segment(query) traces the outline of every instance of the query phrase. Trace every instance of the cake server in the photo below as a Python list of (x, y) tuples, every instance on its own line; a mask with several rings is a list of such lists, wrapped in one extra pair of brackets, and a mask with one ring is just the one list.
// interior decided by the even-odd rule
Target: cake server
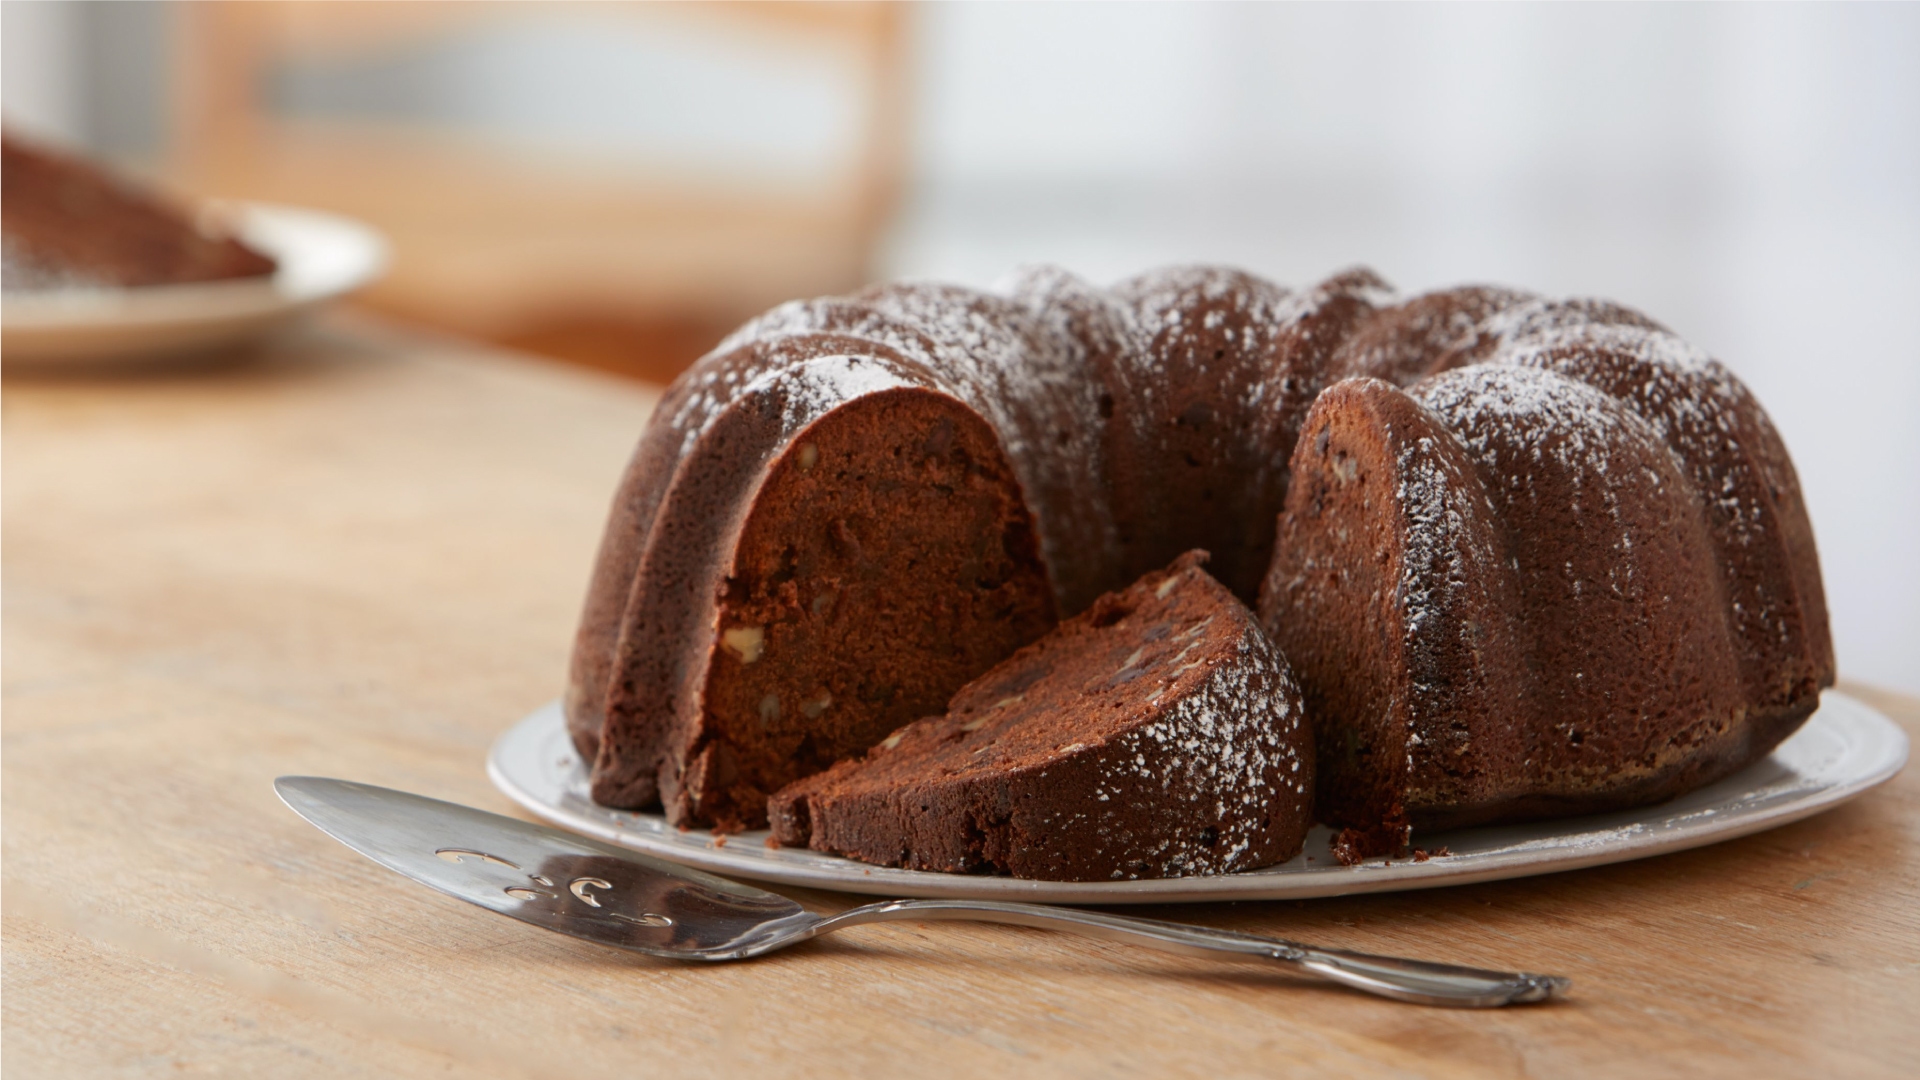
[(890, 920), (975, 920), (1065, 931), (1178, 953), (1276, 961), (1295, 970), (1391, 999), (1438, 1006), (1487, 1007), (1542, 1001), (1567, 993), (1571, 981), (1557, 976), (1501, 972), (1316, 947), (1269, 937), (1104, 913), (1006, 901), (926, 899), (878, 902), (824, 917), (783, 896), (556, 829), (404, 792), (337, 779), (286, 775), (274, 783), (281, 800), (313, 825), (381, 865), (456, 898), (536, 926), (600, 944), (670, 959), (716, 961), (748, 959), (845, 927)]

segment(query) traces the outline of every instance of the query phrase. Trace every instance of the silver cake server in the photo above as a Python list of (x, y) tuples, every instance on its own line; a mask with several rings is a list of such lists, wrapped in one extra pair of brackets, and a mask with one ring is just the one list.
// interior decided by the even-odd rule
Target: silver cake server
[(533, 925), (604, 945), (671, 959), (721, 961), (755, 957), (848, 926), (888, 920), (964, 919), (1060, 930), (1178, 953), (1214, 956), (1220, 953), (1280, 962), (1302, 972), (1395, 1000), (1440, 1006), (1485, 1007), (1543, 1001), (1568, 992), (1566, 977), (1493, 971), (1315, 947), (1278, 939), (1162, 921), (1024, 903), (983, 900), (898, 900), (860, 906), (833, 916), (820, 916), (777, 894), (552, 828), (404, 792), (336, 779), (289, 775), (274, 782), (280, 799), (309, 822), (377, 863), (451, 896)]

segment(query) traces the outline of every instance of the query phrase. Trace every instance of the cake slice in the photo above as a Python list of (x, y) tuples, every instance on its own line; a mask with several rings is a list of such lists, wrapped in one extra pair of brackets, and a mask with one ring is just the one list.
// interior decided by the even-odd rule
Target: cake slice
[(74, 157), (22, 142), (10, 134), (0, 137), (0, 286), (8, 291), (172, 285), (264, 276), (275, 273), (276, 262), (235, 239), (203, 229), (187, 212), (139, 186)]
[(776, 840), (902, 868), (1083, 881), (1184, 876), (1248, 870), (1287, 859), (1301, 851), (1313, 804), (1312, 738), (1288, 664), (1245, 606), (1201, 568), (1207, 554), (1195, 550), (1095, 604), (959, 690), (945, 714), (912, 722), (867, 752), (782, 788), (768, 802)]

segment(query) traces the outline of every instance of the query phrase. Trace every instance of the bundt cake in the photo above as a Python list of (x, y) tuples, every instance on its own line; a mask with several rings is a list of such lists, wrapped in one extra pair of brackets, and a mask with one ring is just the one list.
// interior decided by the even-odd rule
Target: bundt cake
[(878, 742), (906, 722), (943, 713), (953, 692), (1096, 599), (1194, 548), (1212, 551), (1215, 576), (1259, 615), (1292, 663), (1319, 746), (1318, 810), (1354, 857), (1399, 849), (1412, 826), (1487, 822), (1639, 804), (1721, 776), (1767, 751), (1812, 710), (1834, 671), (1816, 555), (1793, 469), (1764, 412), (1730, 373), (1643, 316), (1615, 305), (1469, 287), (1402, 300), (1370, 272), (1352, 271), (1298, 293), (1230, 269), (1184, 268), (1151, 273), (1103, 291), (1055, 269), (1027, 271), (1000, 293), (912, 284), (781, 306), (736, 332), (668, 389), (617, 492), (576, 642), (564, 704), (598, 802), (631, 809), (661, 804), (672, 822), (739, 830), (764, 823), (768, 795)]
[(778, 841), (912, 869), (1010, 874), (1017, 877), (1090, 881), (1222, 873), (1268, 865), (1299, 853), (1312, 818), (1313, 736), (1285, 660), (1245, 606), (1201, 568), (1205, 553), (1193, 552), (1119, 592), (1109, 594), (959, 690), (945, 713), (900, 727), (860, 758), (849, 759), (781, 789), (769, 804), (773, 832)]
[(94, 288), (180, 284), (269, 275), (276, 271), (274, 261), (232, 238), (204, 231), (186, 214), (149, 193), (76, 158), (24, 143), (10, 134), (0, 138), (0, 286), (11, 292), (75, 287)]

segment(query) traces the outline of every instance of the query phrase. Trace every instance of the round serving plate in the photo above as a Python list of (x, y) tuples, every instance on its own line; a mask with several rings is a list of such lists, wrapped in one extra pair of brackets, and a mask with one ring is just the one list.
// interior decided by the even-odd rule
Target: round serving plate
[(8, 369), (56, 369), (103, 364), (169, 362), (245, 343), (280, 328), (311, 311), (376, 280), (387, 265), (387, 244), (377, 231), (356, 221), (316, 211), (252, 203), (223, 203), (210, 206), (242, 241), (276, 260), (276, 272), (268, 277), (191, 284), (118, 288), (77, 288), (6, 292), (0, 302), (0, 352)]
[(1622, 813), (1424, 834), (1417, 839), (1425, 849), (1451, 852), (1425, 861), (1379, 859), (1344, 867), (1331, 856), (1329, 830), (1316, 825), (1302, 854), (1284, 864), (1237, 874), (1123, 882), (1057, 882), (904, 870), (869, 865), (804, 849), (770, 847), (765, 830), (718, 837), (705, 830), (679, 830), (657, 813), (620, 811), (593, 804), (587, 795), (587, 770), (572, 747), (558, 701), (521, 720), (495, 743), (489, 756), (488, 775), (505, 794), (541, 818), (571, 830), (686, 865), (760, 881), (897, 897), (1012, 899), (1049, 903), (1119, 904), (1303, 898), (1435, 887), (1542, 874), (1635, 859), (1701, 846), (1783, 825), (1831, 808), (1893, 778), (1908, 759), (1908, 739), (1894, 723), (1854, 697), (1829, 689), (1805, 725), (1767, 757), (1731, 777), (1663, 804)]

